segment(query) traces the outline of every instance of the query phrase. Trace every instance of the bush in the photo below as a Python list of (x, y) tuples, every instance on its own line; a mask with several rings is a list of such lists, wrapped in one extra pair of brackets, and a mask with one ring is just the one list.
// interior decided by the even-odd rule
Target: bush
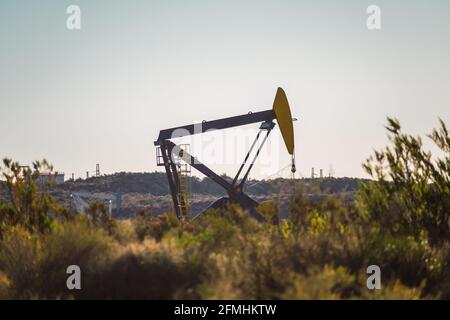
[(137, 213), (137, 217), (134, 224), (136, 233), (138, 237), (141, 241), (147, 237), (151, 237), (157, 240), (161, 240), (165, 232), (173, 228), (177, 227), (180, 223), (176, 215), (172, 214), (167, 214), (161, 215), (157, 217), (150, 212), (142, 210)]
[(37, 184), (41, 171), (52, 172), (53, 168), (46, 160), (34, 162), (32, 168), (20, 166), (18, 162), (14, 162), (6, 157), (3, 161), (4, 168), (0, 167), (0, 171), (5, 180), (10, 202), (6, 204), (0, 204), (0, 240), (3, 236), (3, 234), (10, 226), (20, 226), (31, 232), (46, 232), (51, 229), (57, 216), (65, 213), (63, 209), (55, 203), (52, 197), (40, 191)]
[(440, 122), (441, 128), (433, 130), (429, 136), (434, 143), (442, 152), (444, 158), (432, 158), (431, 153), (423, 151), (421, 137), (415, 137), (402, 133), (399, 121), (388, 118), (387, 128), (392, 145), (374, 153), (363, 166), (367, 173), (378, 180), (362, 186), (359, 195), (359, 205), (367, 219), (372, 221), (383, 233), (410, 235), (418, 239), (425, 233), (432, 243), (440, 243), (450, 240), (450, 137), (443, 121)]
[[(434, 158), (422, 150), (421, 140), (402, 133), (396, 120), (389, 119), (387, 127), (392, 145), (374, 154), (363, 167), (377, 180), (362, 184), (355, 203), (320, 192), (321, 201), (312, 201), (299, 183), (289, 207), (289, 218), (277, 224), (257, 222), (235, 204), (221, 210), (213, 210), (191, 221), (180, 221), (171, 214), (155, 217), (149, 212), (141, 211), (133, 222), (110, 219), (103, 205), (93, 204), (85, 217), (66, 219), (48, 205), (53, 200), (45, 198), (25, 176), (31, 172), (13, 174), (10, 183), (16, 203), (0, 205), (1, 220), (0, 261), (0, 298), (154, 299), (404, 299), (433, 298), (450, 299), (450, 273), (449, 188), (450, 140), (445, 126), (441, 121), (441, 128), (433, 131), (430, 137), (442, 151), (443, 158)], [(82, 268), (82, 291), (68, 291), (66, 287), (66, 267), (74, 263)], [(382, 273), (382, 290), (369, 291), (366, 286), (367, 265), (379, 265)], [(279, 209), (273, 204), (265, 204), (257, 209), (271, 222)], [(16, 172), (10, 162), (7, 167)]]
[(75, 221), (64, 223), (46, 235), (32, 234), (20, 227), (11, 228), (0, 244), (0, 269), (11, 282), (11, 291), (12, 297), (21, 299), (34, 298), (47, 298), (51, 299), (68, 297), (72, 294), (67, 290), (66, 283), (67, 275), (66, 270), (69, 265), (78, 265), (87, 274), (98, 267), (102, 260), (107, 258), (112, 245), (111, 240), (102, 229), (96, 228), (83, 218)]
[(141, 244), (134, 245), (124, 249), (95, 273), (93, 277), (89, 277), (87, 285), (91, 290), (81, 292), (79, 298), (118, 299), (185, 299), (200, 298), (193, 289), (204, 277), (205, 270), (203, 266), (192, 264), (182, 255), (174, 254), (174, 248), (168, 248), (151, 240), (148, 240)]

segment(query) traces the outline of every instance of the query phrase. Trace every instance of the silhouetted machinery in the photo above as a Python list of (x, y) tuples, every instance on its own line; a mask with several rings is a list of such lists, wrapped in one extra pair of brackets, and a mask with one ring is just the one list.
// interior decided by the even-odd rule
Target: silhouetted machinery
[[(274, 120), (277, 121), (288, 152), (292, 157), (292, 163), (291, 172), (295, 173), (294, 138), (293, 121), (288, 101), (283, 88), (278, 88), (272, 109), (210, 121), (161, 130), (157, 139), (154, 143), (157, 148), (157, 165), (165, 168), (176, 215), (180, 218), (188, 216), (187, 194), (183, 184), (182, 173), (179, 169), (182, 162), (191, 166), (214, 181), (228, 193), (228, 197), (219, 198), (207, 208), (218, 208), (223, 207), (230, 203), (236, 203), (249, 212), (250, 215), (259, 221), (263, 221), (263, 217), (254, 209), (258, 206), (257, 202), (244, 193), (244, 185), (261, 149), (275, 125)], [(260, 122), (259, 131), (235, 177), (231, 183), (214, 172), (187, 151), (174, 143), (171, 139), (202, 133), (212, 129), (217, 130), (246, 125)], [(241, 180), (239, 178), (252, 152), (261, 137), (263, 137), (251, 162)]]

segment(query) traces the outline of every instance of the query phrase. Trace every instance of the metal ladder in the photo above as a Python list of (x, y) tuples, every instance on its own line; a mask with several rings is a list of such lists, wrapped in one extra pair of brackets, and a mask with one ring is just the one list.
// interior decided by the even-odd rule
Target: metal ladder
[[(191, 206), (190, 206), (192, 197), (191, 190), (191, 166), (189, 162), (190, 157), (182, 156), (185, 154), (189, 154), (190, 144), (182, 144), (178, 146), (179, 150), (179, 153), (173, 153), (172, 156), (173, 162), (172, 162), (175, 166), (177, 174), (176, 177), (178, 178), (174, 182), (176, 185), (176, 195), (173, 195), (177, 198), (178, 208), (172, 208), (174, 209), (181, 214), (181, 218), (185, 219), (189, 219), (191, 216)], [(164, 161), (162, 151), (159, 146), (156, 150), (156, 158), (158, 166), (164, 166)]]
[(189, 153), (190, 145), (188, 144), (183, 144), (179, 146), (180, 148), (180, 154), (176, 157), (175, 161), (177, 169), (179, 181), (178, 180), (179, 186), (179, 191), (177, 196), (180, 210), (184, 219), (189, 219), (191, 216), (191, 205), (190, 207), (192, 197), (191, 192), (191, 167), (189, 163), (183, 157), (183, 151)]

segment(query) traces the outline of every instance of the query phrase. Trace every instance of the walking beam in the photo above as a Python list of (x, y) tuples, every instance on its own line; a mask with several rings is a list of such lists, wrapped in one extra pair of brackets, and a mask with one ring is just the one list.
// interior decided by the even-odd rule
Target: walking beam
[(156, 145), (161, 145), (165, 140), (197, 134), (205, 132), (209, 130), (214, 130), (225, 129), (265, 121), (272, 121), (275, 117), (275, 112), (272, 109), (268, 110), (231, 117), (209, 121), (204, 121), (200, 123), (182, 126), (161, 130), (157, 140), (153, 143)]

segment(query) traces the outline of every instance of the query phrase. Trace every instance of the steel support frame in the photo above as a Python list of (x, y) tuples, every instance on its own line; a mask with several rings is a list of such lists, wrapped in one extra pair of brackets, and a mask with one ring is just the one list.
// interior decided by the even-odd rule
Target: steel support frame
[(257, 135), (249, 150), (234, 179), (232, 184), (235, 188), (241, 172), (247, 162), (248, 158), (249, 158), (251, 153), (258, 141), (261, 134), (265, 129), (266, 134), (264, 137), (262, 142), (259, 146), (253, 159), (244, 176), (239, 184), (238, 189), (243, 192), (244, 185), (253, 166), (272, 129), (274, 128), (274, 122), (266, 122), (261, 125), (260, 130)]
[(173, 146), (169, 144), (163, 144), (159, 147), (161, 147), (161, 152), (167, 177), (171, 195), (174, 206), (175, 212), (178, 218), (181, 219), (186, 213), (181, 210), (180, 206), (180, 202), (181, 201), (185, 201), (182, 195), (180, 196), (180, 201), (179, 200), (178, 195), (180, 194), (180, 190), (179, 179), (177, 169), (175, 164), (172, 158), (172, 154)]
[[(165, 169), (167, 176), (175, 211), (178, 218), (181, 218), (185, 213), (181, 212), (179, 200), (177, 196), (180, 192), (179, 179), (175, 164), (172, 158), (173, 149), (178, 146), (169, 139), (202, 133), (210, 130), (225, 129), (249, 124), (258, 122), (262, 122), (260, 129), (235, 178), (232, 183), (230, 183), (218, 175), (204, 164), (184, 150), (183, 161), (191, 161), (188, 164), (212, 180), (226, 190), (231, 201), (240, 204), (242, 208), (247, 210), (252, 217), (261, 222), (265, 220), (255, 209), (258, 203), (243, 192), (243, 186), (256, 159), (267, 138), (274, 126), (275, 115), (272, 109), (253, 113), (210, 121), (204, 121), (201, 123), (177, 127), (161, 130), (157, 140), (154, 144), (160, 147)], [(245, 165), (263, 130), (267, 130), (266, 134), (241, 182), (236, 186), (237, 180)], [(181, 201), (184, 201), (181, 196)]]
[[(255, 211), (255, 207), (259, 204), (257, 202), (217, 174), (196, 158), (185, 151), (184, 159), (188, 159), (190, 165), (197, 170), (214, 181), (216, 183), (222, 187), (229, 195), (231, 201), (239, 204), (242, 208), (247, 210), (252, 217), (259, 221), (264, 221), (263, 217)], [(174, 163), (169, 157), (171, 156), (170, 152), (177, 146), (172, 141), (166, 140), (161, 146), (161, 150), (162, 152), (172, 197), (174, 204), (177, 216), (181, 217), (183, 213), (181, 212), (177, 196), (179, 189), (176, 182), (178, 178), (176, 171), (174, 171), (170, 163)], [(169, 154), (165, 152), (169, 150)]]

